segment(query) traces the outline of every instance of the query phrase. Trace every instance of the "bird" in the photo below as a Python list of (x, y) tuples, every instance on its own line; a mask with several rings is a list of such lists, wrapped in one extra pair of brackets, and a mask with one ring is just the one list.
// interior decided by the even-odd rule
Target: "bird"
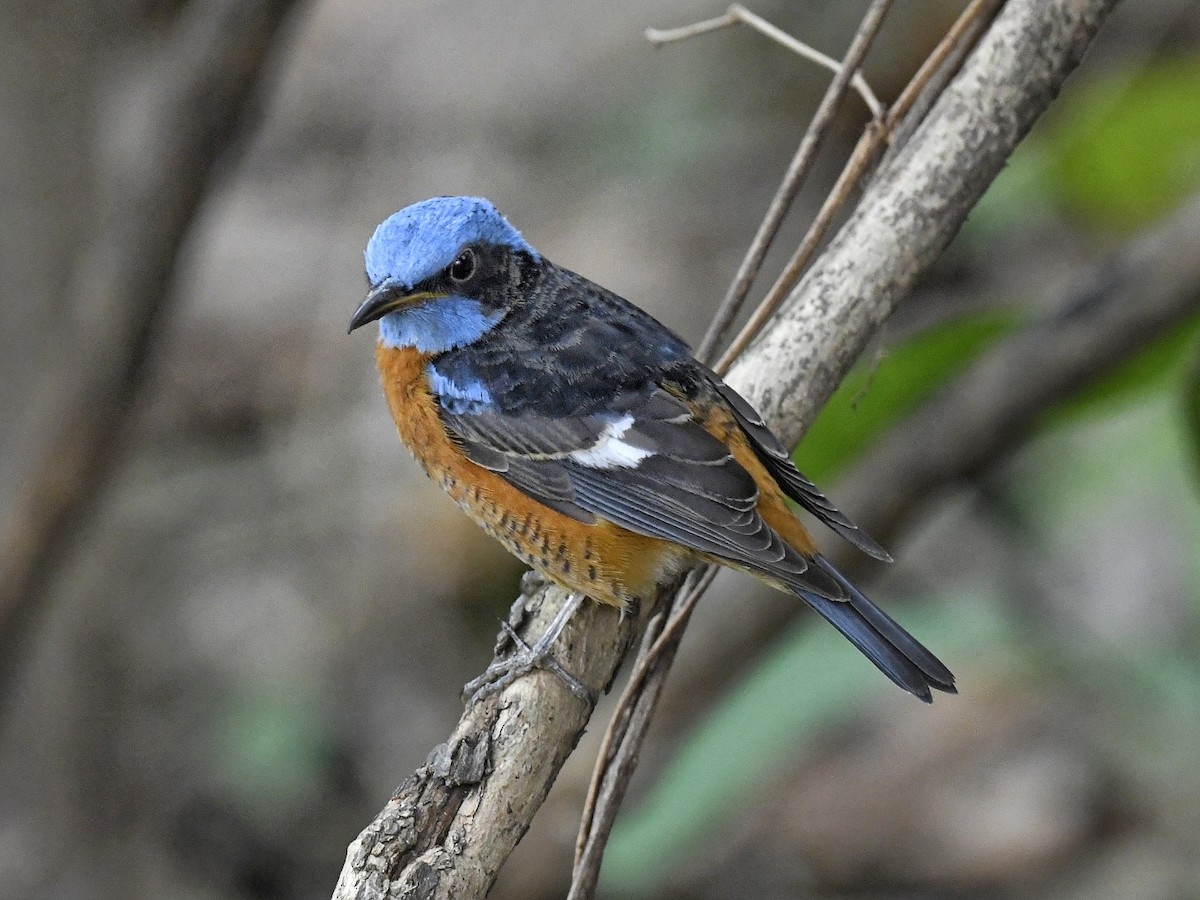
[[(401, 439), (421, 466), (472, 519), (522, 561), (570, 592), (573, 600), (530, 651), (540, 661), (583, 596), (625, 610), (656, 597), (660, 587), (703, 561), (739, 570), (805, 601), (894, 683), (929, 703), (932, 690), (956, 694), (954, 677), (947, 667), (834, 567), (788, 504), (789, 499), (869, 556), (890, 562), (889, 554), (834, 506), (793, 464), (790, 454), (752, 405), (693, 355), (687, 343), (651, 315), (613, 292), (545, 258), (484, 197), (442, 196), (409, 205), (378, 224), (364, 251), (368, 292), (351, 317), (349, 332), (378, 321), (376, 359), (381, 385)], [(530, 658), (518, 674), (539, 663)]]

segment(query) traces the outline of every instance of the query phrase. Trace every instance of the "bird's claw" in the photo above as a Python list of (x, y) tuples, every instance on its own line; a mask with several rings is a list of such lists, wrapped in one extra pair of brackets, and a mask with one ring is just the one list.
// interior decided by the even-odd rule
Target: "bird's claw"
[(551, 672), (559, 678), (572, 694), (590, 706), (594, 706), (597, 699), (579, 680), (565, 669), (550, 652), (557, 635), (548, 632), (531, 647), (508, 622), (501, 620), (501, 626), (516, 648), (512, 655), (493, 661), (481, 675), (467, 683), (463, 689), (463, 695), (468, 698), (467, 705), (472, 706), (504, 689), (521, 677), (539, 669)]

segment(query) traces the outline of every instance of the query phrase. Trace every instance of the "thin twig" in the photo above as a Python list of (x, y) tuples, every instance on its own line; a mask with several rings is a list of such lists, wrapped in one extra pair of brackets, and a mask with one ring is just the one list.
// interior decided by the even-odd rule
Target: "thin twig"
[[(612, 748), (616, 743), (624, 741), (635, 696), (641, 691), (651, 670), (647, 665), (636, 665), (616, 705), (614, 714), (599, 749), (593, 775), (585, 801), (576, 848), (576, 869), (578, 869), (594, 816), (597, 796), (604, 781), (607, 767), (616, 754)], [(669, 609), (660, 610), (647, 625), (638, 655), (637, 660), (657, 660), (680, 635), (695, 605), (711, 584), (718, 570), (713, 566), (705, 566), (693, 571), (680, 594), (681, 601)]]
[(943, 80), (953, 73), (942, 70), (943, 64), (957, 50), (960, 63), (969, 48), (974, 45), (986, 24), (999, 8), (1004, 0), (975, 0), (960, 16), (910, 81), (880, 122), (869, 123), (836, 182), (798, 247), (762, 301), (713, 368), (719, 373), (725, 373), (775, 313), (797, 282), (831, 227), (834, 220), (878, 158), (881, 151), (891, 142), (894, 130), (926, 90), (934, 76), (941, 71)]
[(659, 47), (668, 43), (678, 42), (726, 28), (736, 26), (740, 20), (731, 7), (723, 15), (693, 23), (688, 25), (670, 29), (647, 28), (644, 33), (645, 39), (655, 47)]
[(696, 352), (697, 357), (703, 361), (709, 361), (729, 330), (741, 307), (791, 204), (805, 182), (821, 143), (830, 130), (837, 110), (847, 90), (852, 75), (861, 65), (881, 26), (892, 0), (874, 0), (863, 19), (842, 63), (827, 89), (809, 127), (804, 135), (756, 234), (725, 296)]
[[(800, 56), (835, 73), (841, 71), (841, 63), (789, 34), (736, 2), (722, 16), (674, 29), (664, 30), (649, 28), (645, 30), (645, 39), (657, 47), (739, 24), (745, 24)], [(883, 106), (860, 71), (855, 70), (850, 83), (868, 108), (873, 118), (879, 118), (884, 112)]]
[(841, 210), (877, 157), (884, 144), (883, 131), (876, 123), (872, 123), (863, 134), (830, 193), (826, 198), (800, 244), (765, 297), (714, 367), (715, 371), (723, 375), (778, 309), (796, 283), (827, 233), (837, 214)]
[(576, 844), (576, 855), (568, 900), (588, 900), (594, 895), (604, 851), (622, 801), (637, 764), (645, 738), (688, 621), (698, 602), (716, 576), (716, 566), (707, 566), (692, 571), (684, 588), (675, 595), (676, 600), (660, 633), (652, 639), (649, 629), (639, 652), (639, 663), (622, 695), (598, 756)]
[[(963, 56), (977, 41), (983, 30), (1006, 0), (972, 0), (916, 72), (884, 117), (884, 128), (889, 137), (899, 122), (908, 112), (946, 62), (956, 52)], [(943, 71), (943, 75), (948, 77), (958, 70), (956, 66), (948, 71)]]

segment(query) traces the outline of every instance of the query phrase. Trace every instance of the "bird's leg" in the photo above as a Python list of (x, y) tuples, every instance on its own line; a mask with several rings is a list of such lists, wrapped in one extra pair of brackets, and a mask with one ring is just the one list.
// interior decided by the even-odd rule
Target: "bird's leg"
[(502, 627), (517, 649), (511, 656), (493, 662), (484, 673), (464, 686), (463, 694), (470, 697), (467, 705), (473, 705), (510, 685), (520, 677), (538, 669), (543, 669), (557, 675), (572, 693), (586, 703), (594, 704), (596, 699), (580, 681), (564, 669), (550, 652), (567, 623), (583, 602), (584, 595), (572, 592), (540, 638), (531, 646), (520, 636), (508, 621), (501, 621)]

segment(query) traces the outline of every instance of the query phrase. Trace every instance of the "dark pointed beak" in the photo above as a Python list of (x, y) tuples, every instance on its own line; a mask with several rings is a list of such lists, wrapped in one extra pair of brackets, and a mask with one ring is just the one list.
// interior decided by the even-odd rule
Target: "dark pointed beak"
[(377, 287), (371, 290), (352, 316), (347, 333), (352, 332), (362, 326), (379, 319), (408, 299), (409, 290), (402, 285), (385, 281)]

